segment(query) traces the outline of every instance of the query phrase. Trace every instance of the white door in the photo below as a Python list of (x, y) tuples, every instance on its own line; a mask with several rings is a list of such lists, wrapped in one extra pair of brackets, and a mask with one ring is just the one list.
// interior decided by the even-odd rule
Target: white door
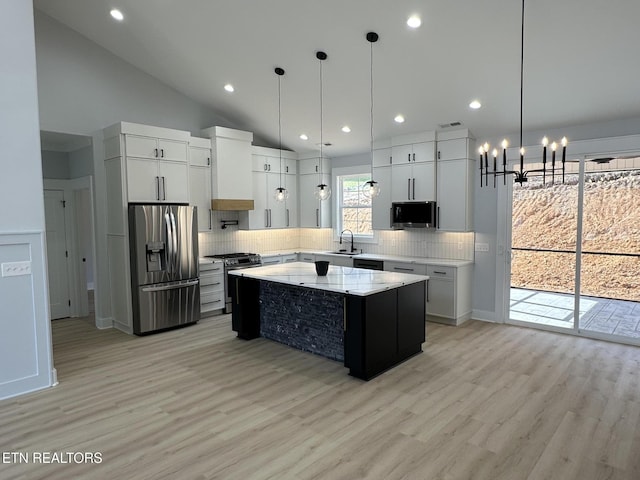
[(67, 257), (64, 196), (63, 191), (57, 190), (44, 190), (47, 251), (47, 263), (49, 286), (49, 297), (51, 320), (70, 316), (70, 307), (69, 278), (67, 264)]

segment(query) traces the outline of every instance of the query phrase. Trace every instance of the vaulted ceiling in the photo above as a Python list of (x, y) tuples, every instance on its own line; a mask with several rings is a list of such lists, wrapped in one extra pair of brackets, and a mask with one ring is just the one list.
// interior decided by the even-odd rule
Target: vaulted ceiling
[[(35, 7), (156, 78), (233, 121), (235, 125), (277, 144), (278, 134), (277, 78), (273, 67), (280, 66), (287, 72), (282, 79), (282, 123), (283, 145), (297, 151), (316, 150), (320, 135), (320, 93), (318, 50), (326, 51), (328, 58), (323, 64), (323, 138), (333, 146), (324, 149), (329, 157), (368, 151), (370, 134), (370, 45), (364, 37), (369, 30), (379, 33), (380, 39), (374, 46), (374, 138), (439, 129), (439, 125), (459, 122), (477, 137), (518, 132), (520, 115), (520, 58), (521, 2), (514, 0), (234, 0), (111, 0), (34, 0)], [(636, 0), (527, 0), (525, 15), (524, 90), (524, 130), (538, 130), (640, 116), (640, 63), (638, 59), (640, 3)], [(414, 30), (405, 25), (411, 13), (422, 17), (422, 26)], [(108, 11), (117, 6), (125, 16), (122, 22), (113, 21)], [(468, 105), (476, 98), (483, 107), (473, 111)], [(398, 112), (406, 116), (403, 125), (393, 121)], [(232, 83), (236, 91), (227, 94), (222, 86)], [(345, 124), (351, 128), (351, 134), (340, 131)], [(309, 136), (308, 142), (299, 138), (301, 132)]]

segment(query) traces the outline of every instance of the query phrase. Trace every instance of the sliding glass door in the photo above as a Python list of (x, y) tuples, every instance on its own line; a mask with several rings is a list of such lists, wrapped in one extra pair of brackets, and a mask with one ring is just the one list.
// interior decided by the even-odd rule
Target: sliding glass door
[[(574, 329), (576, 259), (576, 233), (578, 218), (579, 178), (577, 171), (566, 175), (564, 185), (551, 175), (543, 176), (532, 176), (521, 186), (515, 183), (512, 192), (510, 320), (515, 323), (529, 323), (562, 329)], [(531, 164), (526, 167), (534, 170), (539, 165)], [(550, 184), (554, 179), (557, 184)]]
[[(605, 157), (568, 163), (564, 183), (556, 176), (554, 185), (548, 173), (546, 177), (532, 177), (522, 187), (516, 184), (512, 187), (511, 244), (509, 322), (631, 343), (640, 343), (640, 157)], [(542, 165), (527, 165), (532, 171)]]

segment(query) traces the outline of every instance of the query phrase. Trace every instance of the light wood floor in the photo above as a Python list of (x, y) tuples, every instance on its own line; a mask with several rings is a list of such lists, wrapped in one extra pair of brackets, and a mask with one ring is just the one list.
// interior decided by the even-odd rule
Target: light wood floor
[(230, 315), (208, 318), (196, 326), (142, 338), (129, 336), (115, 330), (97, 331), (87, 321), (72, 319), (53, 323), (54, 355), (60, 383), (56, 388), (0, 402), (0, 452), (102, 452), (101, 465), (79, 464), (0, 464), (0, 478), (52, 479), (384, 479), (509, 479), (640, 479), (640, 349), (571, 336), (472, 321), (458, 328), (429, 323), (424, 353), (367, 383), (350, 377), (340, 364), (261, 339), (248, 342), (236, 339), (230, 328)]

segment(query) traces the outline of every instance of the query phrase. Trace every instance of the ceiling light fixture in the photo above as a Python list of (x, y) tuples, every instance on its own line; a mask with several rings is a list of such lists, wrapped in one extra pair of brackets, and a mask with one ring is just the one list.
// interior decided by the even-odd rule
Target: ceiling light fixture
[(421, 26), (421, 18), (417, 15), (414, 14), (409, 17), (407, 21), (407, 25), (412, 28), (417, 28)]
[(370, 149), (371, 171), (371, 180), (365, 182), (362, 188), (363, 195), (368, 198), (376, 198), (380, 193), (380, 184), (374, 180), (373, 169), (373, 164), (374, 138), (373, 134), (374, 128), (374, 106), (373, 83), (373, 44), (378, 41), (379, 37), (377, 33), (373, 32), (368, 32), (366, 35), (366, 40), (370, 42)]
[(299, 135), (299, 138), (306, 141), (309, 137), (305, 134), (304, 133)]
[(320, 147), (319, 170), (319, 182), (315, 189), (314, 195), (318, 199), (322, 201), (329, 199), (331, 195), (331, 189), (328, 185), (324, 183), (322, 168), (323, 162), (323, 148), (324, 144), (323, 137), (323, 86), (322, 63), (328, 58), (326, 53), (322, 51), (316, 52), (316, 57), (319, 61), (320, 98)]
[(279, 180), (280, 180), (279, 184), (280, 186), (275, 189), (274, 196), (275, 200), (279, 202), (283, 202), (289, 197), (289, 192), (282, 185), (282, 170), (283, 172), (282, 163), (282, 138), (281, 115), (281, 79), (285, 72), (281, 67), (276, 67), (274, 71), (278, 77), (278, 121), (279, 143), (280, 167)]
[(224, 85), (224, 90), (230, 93), (234, 92), (235, 90), (234, 86), (231, 84), (228, 84)]
[(502, 152), (502, 171), (497, 170), (497, 161), (498, 151), (495, 147), (492, 151), (493, 161), (493, 170), (489, 170), (488, 154), (490, 146), (487, 142), (479, 148), (480, 158), (480, 186), (483, 187), (482, 176), (484, 171), (485, 179), (485, 186), (488, 185), (488, 179), (489, 175), (493, 175), (495, 188), (497, 176), (503, 176), (505, 186), (507, 175), (513, 174), (515, 183), (519, 183), (521, 186), (528, 181), (528, 174), (533, 173), (538, 175), (542, 174), (543, 180), (543, 185), (546, 185), (546, 175), (548, 170), (552, 175), (552, 185), (555, 181), (555, 171), (562, 171), (562, 181), (564, 184), (566, 155), (567, 138), (563, 137), (561, 141), (562, 151), (561, 168), (556, 168), (556, 151), (558, 146), (556, 142), (551, 143), (552, 155), (551, 168), (547, 170), (546, 163), (548, 140), (546, 136), (542, 139), (543, 150), (542, 159), (542, 169), (538, 169), (527, 171), (524, 170), (524, 157), (525, 151), (523, 145), (523, 75), (524, 53), (524, 32), (525, 10), (525, 0), (522, 0), (521, 29), (520, 87), (520, 147), (519, 151), (520, 155), (519, 170), (507, 170), (507, 155), (506, 150), (509, 142), (505, 139), (501, 142)]
[(405, 122), (405, 118), (402, 114), (398, 114), (394, 119), (395, 122), (400, 124)]
[(351, 128), (348, 126), (346, 125), (341, 128), (341, 131), (345, 133), (349, 133), (351, 132)]
[(482, 104), (477, 100), (473, 100), (469, 105), (470, 108), (473, 109), (477, 109), (481, 108)]
[(111, 17), (118, 21), (123, 21), (124, 17), (123, 13), (120, 10), (116, 9), (112, 9), (110, 12)]

